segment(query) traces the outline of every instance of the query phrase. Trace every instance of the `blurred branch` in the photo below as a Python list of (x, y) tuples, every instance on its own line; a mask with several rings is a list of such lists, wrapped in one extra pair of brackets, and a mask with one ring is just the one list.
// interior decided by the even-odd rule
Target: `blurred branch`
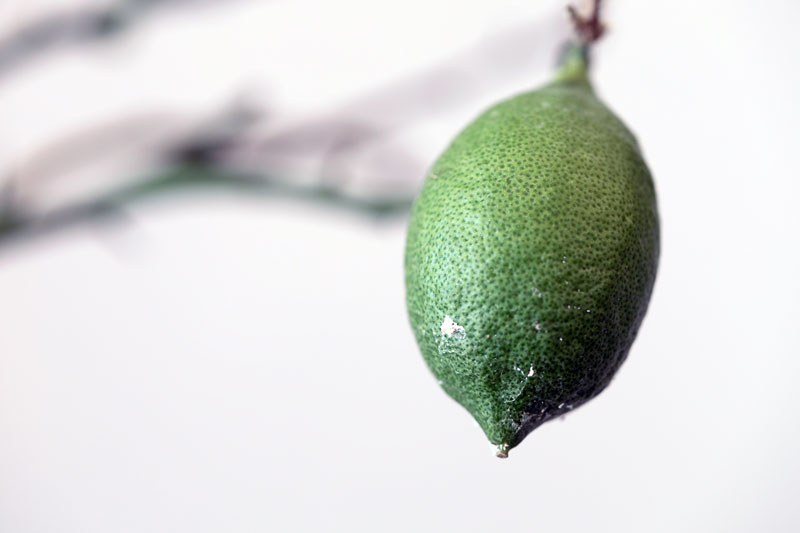
[[(145, 176), (123, 178), (122, 185), (84, 200), (68, 201), (64, 206), (48, 209), (41, 207), (41, 188), (47, 189), (48, 178), (56, 178), (70, 166), (79, 166), (106, 152), (113, 152), (115, 145), (131, 143), (128, 137), (137, 131), (158, 128), (165, 118), (156, 115), (147, 121), (119, 121), (111, 127), (101, 127), (45, 150), (38, 160), (38, 171), (26, 172), (23, 180), (7, 179), (0, 193), (0, 247), (29, 238), (43, 236), (83, 222), (107, 221), (122, 217), (125, 206), (143, 198), (191, 188), (222, 188), (250, 195), (261, 194), (287, 198), (297, 198), (359, 213), (374, 218), (401, 216), (409, 210), (413, 199), (412, 186), (406, 186), (402, 192), (352, 193), (347, 188), (348, 169), (337, 168), (335, 159), (381, 137), (384, 132), (355, 121), (348, 123), (341, 117), (325, 117), (285, 131), (266, 134), (247, 134), (247, 128), (262, 120), (261, 113), (245, 104), (237, 103), (193, 133), (161, 146), (146, 147), (147, 156), (158, 170)], [(408, 162), (407, 155), (394, 150), (384, 162), (390, 167), (401, 170)], [(304, 176), (297, 176), (296, 161), (316, 161), (321, 167)], [(281, 169), (280, 157), (288, 158), (290, 164)], [(23, 187), (34, 192), (26, 202)]]
[[(74, 135), (28, 158), (24, 168), (12, 172), (5, 191), (0, 191), (0, 249), (10, 243), (50, 233), (84, 221), (106, 220), (121, 216), (127, 203), (159, 193), (194, 187), (214, 187), (304, 199), (350, 210), (372, 217), (400, 216), (408, 212), (426, 161), (436, 153), (406, 154), (400, 132), (467, 102), (475, 100), (516, 76), (526, 81), (528, 73), (547, 66), (567, 26), (554, 17), (498, 30), (439, 64), (361, 96), (327, 113), (302, 120), (281, 120), (249, 106), (235, 105), (192, 134), (186, 135), (186, 121), (163, 115), (121, 120)], [(139, 163), (111, 172), (101, 172), (105, 192), (62, 196), (57, 185), (71, 180), (59, 179), (100, 159), (118, 157), (122, 154)], [(127, 1), (127, 4), (150, 5), (170, 0)], [(58, 199), (55, 207), (48, 207), (47, 196)], [(157, 170), (143, 173), (142, 161)], [(171, 0), (179, 3), (197, 2), (201, 0)]]
[(43, 17), (0, 41), (0, 78), (14, 68), (51, 50), (55, 50), (66, 45), (77, 45), (111, 38), (128, 29), (158, 8), (209, 3), (214, 0), (122, 0), (116, 4), (103, 8), (87, 8), (82, 10)]
[(124, 206), (146, 197), (191, 187), (219, 187), (240, 191), (251, 196), (258, 193), (289, 198), (301, 198), (379, 218), (403, 215), (410, 209), (412, 198), (364, 197), (349, 194), (332, 186), (321, 184), (310, 186), (295, 185), (285, 180), (272, 180), (267, 176), (243, 175), (231, 174), (215, 170), (213, 166), (187, 163), (138, 181), (132, 185), (85, 202), (67, 206), (42, 215), (30, 214), (7, 204), (0, 211), (0, 250), (8, 244), (32, 237), (43, 236), (83, 222), (113, 219), (121, 217)]
[[(104, 152), (113, 151), (115, 143), (129, 144), (127, 136), (147, 127), (147, 122), (122, 121), (109, 128), (101, 127), (44, 151), (38, 165), (40, 172), (25, 176), (24, 180), (7, 179), (0, 193), (0, 247), (29, 238), (43, 236), (83, 222), (106, 221), (121, 218), (126, 205), (147, 197), (193, 188), (222, 188), (250, 195), (261, 194), (287, 198), (296, 198), (345, 209), (374, 218), (401, 216), (409, 210), (413, 200), (411, 186), (399, 194), (387, 194), (386, 190), (376, 194), (354, 193), (347, 191), (347, 174), (337, 174), (333, 159), (379, 137), (381, 133), (357, 122), (350, 124), (328, 117), (309, 122), (302, 127), (265, 135), (246, 135), (246, 129), (263, 118), (258, 111), (238, 102), (194, 133), (170, 142), (166, 146), (147, 148), (157, 151), (147, 154), (158, 170), (148, 175), (124, 179), (122, 184), (111, 190), (49, 210), (37, 205), (41, 192), (32, 195), (33, 202), (25, 200), (23, 185), (36, 191), (46, 185), (48, 178), (58, 177), (68, 165), (78, 166)], [(309, 176), (296, 176), (291, 169), (285, 170), (273, 159), (278, 153), (294, 161), (318, 159), (322, 168)], [(402, 168), (407, 155), (395, 152), (387, 162), (390, 167)], [(159, 127), (163, 117), (155, 116), (150, 119), (150, 129)]]

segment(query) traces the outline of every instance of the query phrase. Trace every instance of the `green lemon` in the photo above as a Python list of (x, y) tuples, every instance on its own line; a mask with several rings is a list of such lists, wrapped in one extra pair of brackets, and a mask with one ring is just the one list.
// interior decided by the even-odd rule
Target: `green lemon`
[(659, 226), (654, 186), (634, 135), (596, 96), (586, 76), (585, 56), (573, 51), (553, 83), (494, 105), (466, 127), (433, 165), (413, 209), (408, 230), (405, 259), (407, 303), (411, 325), (425, 361), (446, 392), (472, 414), (502, 458), (540, 424), (582, 405), (603, 390), (626, 358), (646, 310), (656, 274), (659, 251)]

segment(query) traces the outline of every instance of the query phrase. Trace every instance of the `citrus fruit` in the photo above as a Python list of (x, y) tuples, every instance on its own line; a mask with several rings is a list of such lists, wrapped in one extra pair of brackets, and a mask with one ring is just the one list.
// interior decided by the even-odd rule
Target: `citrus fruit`
[(520, 94), (489, 108), (461, 132), (433, 165), (415, 202), (409, 223), (405, 258), (407, 303), (410, 322), (423, 357), (444, 390), (474, 416), (501, 457), (520, 442), (536, 427), (587, 402), (605, 388), (627, 356), (647, 308), (656, 273), (659, 251), (659, 223), (653, 182), (634, 135), (596, 96), (586, 76), (586, 58), (577, 50), (570, 55), (555, 81), (537, 90)]

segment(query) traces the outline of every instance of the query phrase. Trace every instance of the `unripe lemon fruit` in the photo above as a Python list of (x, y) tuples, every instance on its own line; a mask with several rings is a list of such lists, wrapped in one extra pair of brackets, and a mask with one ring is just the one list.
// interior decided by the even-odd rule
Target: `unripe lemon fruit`
[(646, 310), (656, 274), (659, 251), (659, 224), (653, 182), (634, 135), (596, 96), (587, 79), (584, 57), (575, 51), (553, 83), (496, 104), (470, 123), (435, 162), (413, 207), (408, 230), (405, 259), (407, 303), (411, 325), (425, 361), (445, 391), (472, 414), (502, 457), (539, 425), (581, 405), (603, 391), (626, 357)]

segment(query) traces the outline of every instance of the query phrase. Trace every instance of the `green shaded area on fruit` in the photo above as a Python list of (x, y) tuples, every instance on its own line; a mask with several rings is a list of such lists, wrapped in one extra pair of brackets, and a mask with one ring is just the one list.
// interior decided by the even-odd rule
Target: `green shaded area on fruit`
[(434, 164), (411, 213), (406, 248), (406, 290), (410, 322), (425, 361), (445, 391), (472, 414), (502, 457), (541, 424), (579, 406), (603, 391), (625, 359), (645, 313), (655, 278), (659, 251), (658, 217), (653, 182), (633, 134), (596, 96), (587, 78), (586, 46), (572, 46), (555, 81), (535, 91), (524, 93), (491, 107), (465, 128)]

